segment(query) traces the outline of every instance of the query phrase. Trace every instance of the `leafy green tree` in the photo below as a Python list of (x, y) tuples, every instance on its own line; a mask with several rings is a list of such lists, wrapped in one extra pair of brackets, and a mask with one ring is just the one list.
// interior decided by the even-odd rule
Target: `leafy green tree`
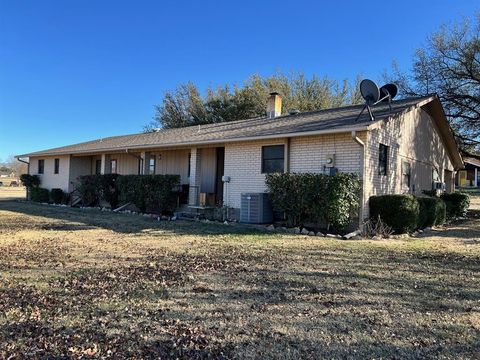
[(479, 151), (480, 141), (480, 15), (476, 15), (471, 19), (467, 19), (458, 24), (442, 27), (427, 39), (426, 45), (416, 51), (413, 61), (412, 71), (408, 74), (401, 72), (395, 64), (393, 72), (390, 78), (398, 84), (403, 95), (407, 96), (437, 93), (444, 106), (447, 116), (460, 144), (465, 152)]
[(156, 106), (154, 121), (144, 129), (150, 131), (156, 128), (174, 128), (200, 124), (218, 123), (264, 116), (266, 109), (268, 94), (273, 91), (279, 92), (282, 96), (283, 113), (287, 113), (291, 109), (297, 109), (301, 111), (311, 111), (362, 102), (357, 90), (359, 79), (352, 87), (347, 81), (339, 82), (326, 77), (322, 78), (315, 76), (308, 78), (303, 73), (293, 73), (289, 75), (278, 73), (272, 76), (264, 77), (257, 75), (253, 75), (244, 82), (243, 86), (233, 85), (224, 85), (207, 89), (205, 96), (201, 96), (200, 91), (192, 82), (180, 85), (173, 91), (166, 92), (161, 104)]

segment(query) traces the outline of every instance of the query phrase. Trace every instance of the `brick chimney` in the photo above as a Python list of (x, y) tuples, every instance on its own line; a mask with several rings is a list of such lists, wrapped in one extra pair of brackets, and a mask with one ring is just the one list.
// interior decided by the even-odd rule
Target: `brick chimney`
[(269, 98), (268, 97), (267, 110), (267, 118), (271, 119), (277, 117), (281, 115), (282, 103), (282, 99), (279, 93), (275, 92), (271, 92)]

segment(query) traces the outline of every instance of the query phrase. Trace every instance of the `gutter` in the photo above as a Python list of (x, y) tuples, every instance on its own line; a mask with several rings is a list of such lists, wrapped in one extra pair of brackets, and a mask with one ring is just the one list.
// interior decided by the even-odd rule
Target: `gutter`
[(366, 172), (366, 147), (364, 142), (357, 135), (357, 130), (352, 130), (351, 135), (352, 139), (358, 144), (359, 144), (362, 149), (362, 157), (361, 162), (362, 166), (361, 171), (361, 175), (362, 189), (360, 198), (359, 221), (359, 227), (361, 230), (363, 226), (364, 216), (364, 208), (363, 210), (365, 199), (365, 188), (366, 180), (365, 182)]

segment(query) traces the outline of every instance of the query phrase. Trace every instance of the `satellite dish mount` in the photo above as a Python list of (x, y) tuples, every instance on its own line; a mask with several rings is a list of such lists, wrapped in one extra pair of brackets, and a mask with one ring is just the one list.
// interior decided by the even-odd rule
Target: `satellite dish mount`
[(387, 84), (379, 88), (374, 81), (367, 79), (363, 79), (360, 84), (360, 92), (365, 101), (365, 105), (356, 119), (356, 122), (367, 108), (371, 121), (375, 121), (375, 118), (372, 111), (372, 107), (376, 105), (381, 102), (388, 102), (390, 111), (392, 110), (391, 105), (391, 101), (396, 95), (398, 91), (396, 84)]

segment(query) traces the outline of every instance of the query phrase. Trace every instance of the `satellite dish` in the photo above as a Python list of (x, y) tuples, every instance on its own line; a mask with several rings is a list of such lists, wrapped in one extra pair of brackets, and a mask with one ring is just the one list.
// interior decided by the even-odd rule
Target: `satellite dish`
[(360, 91), (362, 96), (365, 100), (368, 105), (376, 103), (380, 98), (380, 90), (373, 80), (365, 79), (361, 81), (360, 86)]
[(385, 85), (380, 88), (381, 101), (383, 102), (387, 102), (391, 100), (396, 96), (398, 92), (398, 86), (392, 83), (390, 83)]

